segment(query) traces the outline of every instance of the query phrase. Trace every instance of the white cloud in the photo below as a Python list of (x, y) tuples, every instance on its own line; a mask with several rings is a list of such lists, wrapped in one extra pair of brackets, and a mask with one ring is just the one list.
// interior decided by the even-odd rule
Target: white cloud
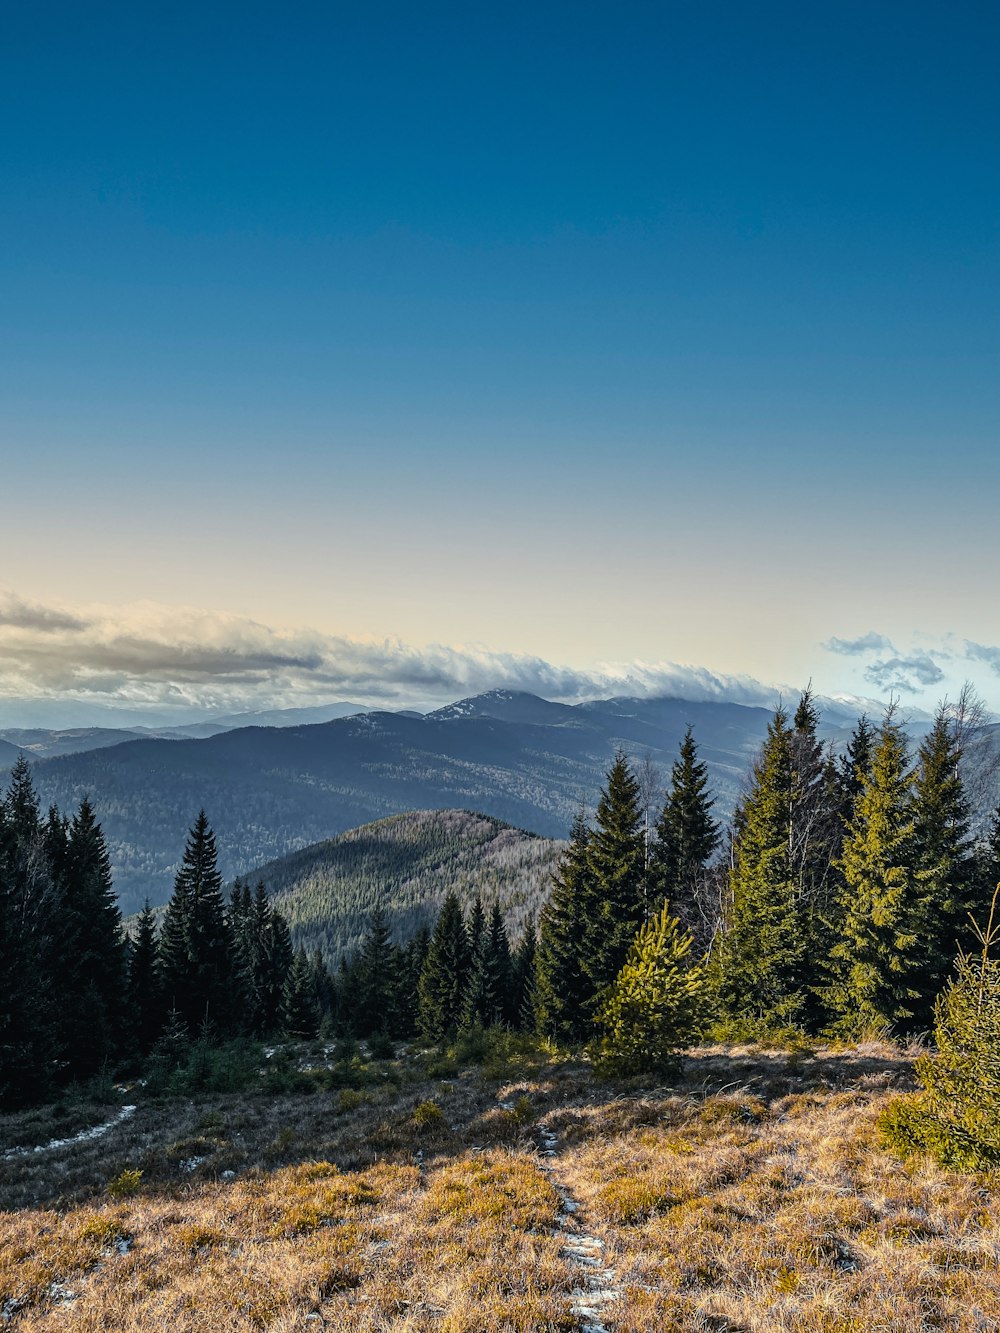
[(196, 707), (211, 710), (295, 705), (314, 700), (341, 698), (367, 703), (447, 700), (493, 688), (519, 689), (570, 702), (612, 695), (652, 696), (665, 695), (773, 706), (779, 691), (747, 676), (715, 673), (700, 667), (666, 662), (607, 662), (582, 670), (552, 663), (532, 655), (496, 651), (476, 646), (411, 646), (396, 640), (369, 641), (308, 630), (284, 631), (232, 614), (144, 603), (123, 607), (92, 606), (79, 614), (52, 607), (27, 606), (12, 597), (1, 603), (0, 622), (0, 696), (11, 698), (67, 698), (116, 704)]

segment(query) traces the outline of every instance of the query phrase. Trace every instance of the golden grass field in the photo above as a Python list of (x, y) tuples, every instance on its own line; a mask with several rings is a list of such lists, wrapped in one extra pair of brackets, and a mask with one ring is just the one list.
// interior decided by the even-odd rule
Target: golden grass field
[[(901, 1161), (878, 1146), (875, 1123), (880, 1107), (911, 1083), (912, 1054), (874, 1044), (863, 1048), (792, 1053), (717, 1047), (694, 1051), (671, 1086), (598, 1082), (588, 1066), (526, 1050), (438, 1079), (414, 1056), (388, 1063), (372, 1086), (291, 1096), (233, 1095), (138, 1104), (135, 1114), (99, 1139), (0, 1160), (0, 1311), (15, 1330), (336, 1330), (345, 1333), (522, 1333), (602, 1325), (611, 1333), (645, 1330), (865, 1330), (1000, 1330), (1000, 1194), (991, 1179), (947, 1173), (924, 1160)], [(0, 1120), (0, 1143), (47, 1141), (55, 1124), (39, 1113)], [(115, 1114), (109, 1106), (89, 1108), (92, 1124)]]

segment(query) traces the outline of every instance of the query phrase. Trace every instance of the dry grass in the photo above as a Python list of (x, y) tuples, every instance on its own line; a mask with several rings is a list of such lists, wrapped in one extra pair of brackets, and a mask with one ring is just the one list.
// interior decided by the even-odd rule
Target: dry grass
[[(1000, 1330), (1000, 1195), (991, 1179), (952, 1175), (926, 1163), (899, 1161), (876, 1146), (874, 1120), (889, 1097), (910, 1081), (909, 1055), (875, 1046), (852, 1051), (785, 1054), (742, 1048), (701, 1050), (671, 1088), (596, 1082), (587, 1067), (536, 1061), (535, 1066), (296, 1097), (216, 1097), (201, 1103), (148, 1103), (103, 1139), (0, 1164), (0, 1302), (13, 1327), (79, 1330), (342, 1330), (346, 1333), (522, 1333), (578, 1329), (569, 1294), (582, 1280), (562, 1249), (574, 1229), (601, 1238), (622, 1294), (601, 1317), (613, 1333), (679, 1330)], [(536, 1149), (541, 1126), (556, 1132), (560, 1149), (549, 1174)], [(555, 1186), (570, 1192), (580, 1207), (567, 1218)], [(1, 1138), (27, 1135), (23, 1120), (0, 1126)], [(135, 1191), (107, 1192), (129, 1170)], [(94, 1107), (94, 1122), (114, 1109)]]

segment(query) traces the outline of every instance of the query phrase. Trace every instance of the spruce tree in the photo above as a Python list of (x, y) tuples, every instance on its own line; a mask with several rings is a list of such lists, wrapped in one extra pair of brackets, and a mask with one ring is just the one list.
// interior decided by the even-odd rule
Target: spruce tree
[(588, 842), (590, 907), (583, 969), (590, 983), (591, 996), (595, 996), (614, 980), (625, 959), (646, 913), (646, 853), (639, 785), (624, 754), (619, 751), (616, 755), (597, 805), (594, 828)]
[(535, 1032), (538, 1024), (536, 987), (538, 942), (534, 919), (529, 917), (523, 934), (515, 949), (512, 960), (512, 981), (509, 1001), (505, 1013), (507, 1024), (516, 1030)]
[(656, 837), (650, 856), (650, 904), (656, 912), (666, 901), (685, 927), (706, 943), (708, 932), (700, 894), (701, 882), (705, 870), (720, 842), (720, 826), (712, 817), (713, 800), (708, 791), (707, 766), (698, 759), (692, 728), (688, 726), (678, 757), (672, 766), (670, 786), (664, 806), (656, 825)]
[(9, 788), (0, 807), (0, 1096), (8, 1106), (26, 1105), (38, 1100), (51, 1085), (58, 1056), (52, 982), (56, 967), (55, 942), (58, 897), (51, 865), (61, 854), (59, 839), (65, 840), (65, 823), (57, 818), (43, 825), (30, 767), (22, 755), (11, 770)]
[(445, 899), (432, 934), (419, 982), (419, 1024), (421, 1035), (428, 1041), (437, 1042), (455, 1034), (462, 1022), (465, 1005), (465, 995), (469, 971), (469, 941), (460, 903), (456, 894), (452, 890)]
[(494, 902), (477, 953), (472, 955), (464, 1016), (466, 1026), (496, 1027), (504, 1023), (511, 989), (513, 975), (509, 941), (499, 904)]
[(917, 943), (914, 984), (918, 992), (913, 1019), (920, 1028), (931, 1025), (934, 1001), (951, 971), (960, 950), (975, 942), (969, 913), (975, 909), (975, 866), (972, 856), (969, 809), (960, 774), (961, 748), (948, 707), (943, 704), (937, 711), (932, 727), (920, 745), (913, 787), (914, 852), (916, 875), (916, 919)]
[(677, 1052), (693, 1042), (707, 1024), (709, 1014), (706, 977), (702, 966), (690, 963), (693, 938), (665, 906), (639, 932), (612, 986), (604, 993), (596, 1015), (597, 1024), (603, 1035), (596, 1048), (599, 1061), (613, 1072), (624, 1075), (669, 1071), (676, 1063)]
[(315, 979), (305, 951), (300, 948), (296, 953), (284, 988), (282, 1010), (282, 1028), (286, 1035), (294, 1039), (311, 1040), (317, 1035), (320, 1019), (320, 1015), (315, 990)]
[(396, 1006), (398, 981), (397, 960), (386, 915), (382, 906), (377, 906), (371, 916), (366, 934), (363, 939), (357, 962), (359, 997), (356, 1031), (359, 1036), (369, 1036), (375, 1033), (393, 1033), (397, 1026)]
[(770, 724), (764, 746), (753, 768), (751, 789), (738, 810), (724, 934), (712, 962), (722, 1004), (730, 1018), (778, 1026), (801, 1023), (805, 1011), (806, 995), (803, 973), (806, 937), (800, 917), (792, 859), (790, 820), (793, 785), (793, 739), (786, 712), (779, 706)]
[(426, 923), (421, 925), (411, 939), (398, 950), (400, 983), (398, 995), (398, 1011), (396, 1036), (412, 1036), (417, 1032), (419, 1024), (419, 981), (430, 945), (431, 933)]
[(875, 731), (866, 715), (862, 714), (858, 720), (844, 754), (840, 758), (837, 769), (837, 777), (840, 794), (841, 815), (843, 824), (849, 823), (853, 814), (854, 804), (870, 772), (875, 741)]
[(61, 1060), (69, 1078), (90, 1076), (110, 1060), (121, 1046), (124, 1025), (125, 949), (120, 912), (112, 883), (111, 868), (104, 837), (89, 800), (84, 799), (68, 830), (62, 869), (57, 882), (55, 933), (57, 961), (53, 979), (57, 1016), (57, 1038)]
[(790, 741), (791, 767), (788, 826), (790, 868), (800, 925), (805, 937), (802, 978), (805, 989), (804, 1022), (814, 1026), (827, 1016), (820, 997), (828, 974), (826, 964), (836, 934), (832, 921), (840, 886), (838, 865), (843, 843), (842, 797), (837, 764), (818, 739), (819, 712), (810, 687), (803, 692), (793, 718)]
[(919, 910), (914, 871), (915, 854), (911, 775), (905, 733), (890, 707), (878, 733), (870, 771), (862, 785), (846, 835), (842, 860), (843, 886), (839, 937), (831, 950), (835, 978), (826, 995), (838, 1031), (851, 1036), (909, 1026), (920, 994), (915, 985), (918, 957)]
[(234, 1011), (234, 990), (233, 945), (222, 896), (222, 879), (218, 870), (216, 841), (203, 809), (191, 830), (164, 918), (160, 939), (160, 964), (167, 1004), (177, 1009), (191, 1034), (197, 1033), (206, 1017), (220, 1035), (228, 1035), (235, 1027), (239, 1016)]
[(593, 988), (585, 968), (589, 931), (587, 915), (593, 906), (592, 877), (589, 852), (590, 833), (581, 813), (574, 820), (569, 845), (553, 875), (551, 892), (540, 914), (534, 993), (534, 1005), (539, 1035), (562, 1044), (572, 1044), (584, 1040), (589, 1033), (591, 1016), (587, 1006), (593, 995)]
[(166, 1018), (158, 956), (154, 914), (147, 898), (139, 916), (134, 937), (128, 947), (126, 995), (131, 1040), (137, 1053), (144, 1055), (149, 1053), (163, 1029)]

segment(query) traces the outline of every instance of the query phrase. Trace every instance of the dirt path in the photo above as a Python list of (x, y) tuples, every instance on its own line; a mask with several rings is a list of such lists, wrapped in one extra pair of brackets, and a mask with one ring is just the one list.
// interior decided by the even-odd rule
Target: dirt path
[(127, 1105), (122, 1107), (116, 1115), (107, 1121), (80, 1131), (74, 1135), (61, 1139), (53, 1139), (46, 1143), (33, 1146), (7, 1149), (1, 1155), (3, 1159), (7, 1159), (50, 1151), (99, 1138), (133, 1115), (136, 1110), (136, 1105)]
[(558, 1140), (556, 1135), (543, 1125), (539, 1129), (540, 1149), (544, 1170), (552, 1182), (561, 1200), (556, 1234), (564, 1238), (561, 1249), (563, 1255), (579, 1275), (579, 1282), (571, 1294), (570, 1311), (578, 1321), (582, 1333), (610, 1333), (602, 1318), (621, 1296), (615, 1269), (607, 1265), (604, 1242), (579, 1230), (574, 1219), (580, 1205), (558, 1174)]

